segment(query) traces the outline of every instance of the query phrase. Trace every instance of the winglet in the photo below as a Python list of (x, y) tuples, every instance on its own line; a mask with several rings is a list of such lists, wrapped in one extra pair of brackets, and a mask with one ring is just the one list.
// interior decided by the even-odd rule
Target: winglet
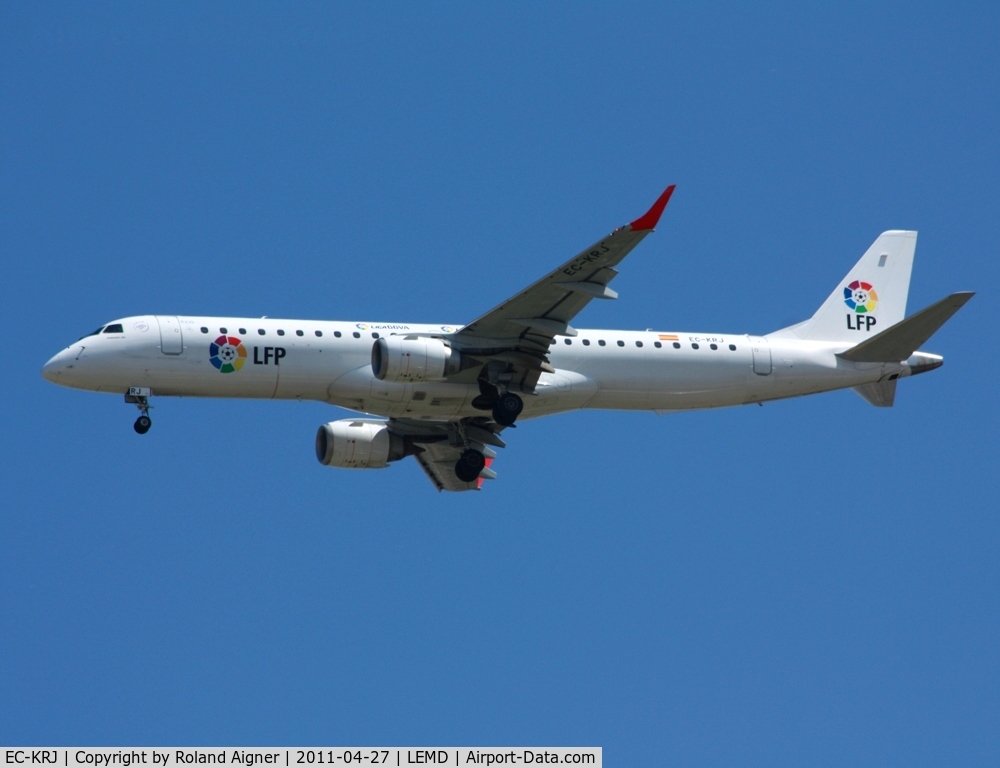
[(658, 222), (674, 190), (676, 185), (670, 185), (661, 195), (652, 206), (644, 215), (633, 221), (630, 225), (632, 231), (645, 231), (654, 229)]

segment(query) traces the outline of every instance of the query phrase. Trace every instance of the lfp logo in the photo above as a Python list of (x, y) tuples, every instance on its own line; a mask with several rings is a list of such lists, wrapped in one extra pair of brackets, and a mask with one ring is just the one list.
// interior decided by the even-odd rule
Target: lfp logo
[(247, 357), (247, 351), (239, 338), (234, 336), (220, 335), (210, 346), (210, 362), (222, 373), (230, 373), (241, 370)]
[[(870, 330), (876, 323), (876, 318), (871, 315), (878, 303), (878, 296), (871, 283), (855, 280), (844, 288), (844, 302), (853, 313), (847, 313), (847, 327), (852, 330)], [(852, 325), (852, 317), (856, 318), (856, 325)]]

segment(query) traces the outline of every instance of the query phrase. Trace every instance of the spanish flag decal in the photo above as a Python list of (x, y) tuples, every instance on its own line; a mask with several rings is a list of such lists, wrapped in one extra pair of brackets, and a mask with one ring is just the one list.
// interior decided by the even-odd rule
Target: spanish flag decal
[(677, 341), (679, 336), (672, 334), (659, 334), (658, 336), (659, 340), (664, 341)]

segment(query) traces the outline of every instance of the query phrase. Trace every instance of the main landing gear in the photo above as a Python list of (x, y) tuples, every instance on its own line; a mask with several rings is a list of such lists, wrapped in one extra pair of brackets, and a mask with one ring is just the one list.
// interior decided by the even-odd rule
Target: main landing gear
[(148, 400), (150, 392), (149, 388), (143, 388), (133, 387), (125, 396), (125, 402), (135, 404), (140, 411), (140, 415), (134, 423), (134, 428), (135, 432), (141, 435), (147, 433), (151, 427), (152, 423), (149, 414), (150, 407)]
[(500, 392), (496, 386), (481, 378), (479, 384), (481, 394), (471, 401), (471, 405), (480, 410), (491, 410), (494, 422), (505, 427), (512, 426), (523, 409), (523, 399), (518, 395), (509, 391)]
[(500, 394), (492, 411), (493, 420), (498, 424), (505, 427), (513, 425), (519, 415), (523, 409), (523, 402), (520, 396), (510, 391)]
[(480, 473), (486, 465), (485, 455), (472, 447), (464, 451), (456, 464), (455, 469), (456, 476), (463, 482), (472, 482), (478, 478)]

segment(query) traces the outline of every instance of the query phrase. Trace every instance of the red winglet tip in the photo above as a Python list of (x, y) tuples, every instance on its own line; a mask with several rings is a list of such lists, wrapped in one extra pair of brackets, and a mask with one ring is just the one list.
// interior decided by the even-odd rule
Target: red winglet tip
[(658, 222), (676, 186), (671, 184), (661, 195), (652, 206), (644, 215), (633, 221), (630, 225), (632, 231), (646, 231), (654, 229)]

